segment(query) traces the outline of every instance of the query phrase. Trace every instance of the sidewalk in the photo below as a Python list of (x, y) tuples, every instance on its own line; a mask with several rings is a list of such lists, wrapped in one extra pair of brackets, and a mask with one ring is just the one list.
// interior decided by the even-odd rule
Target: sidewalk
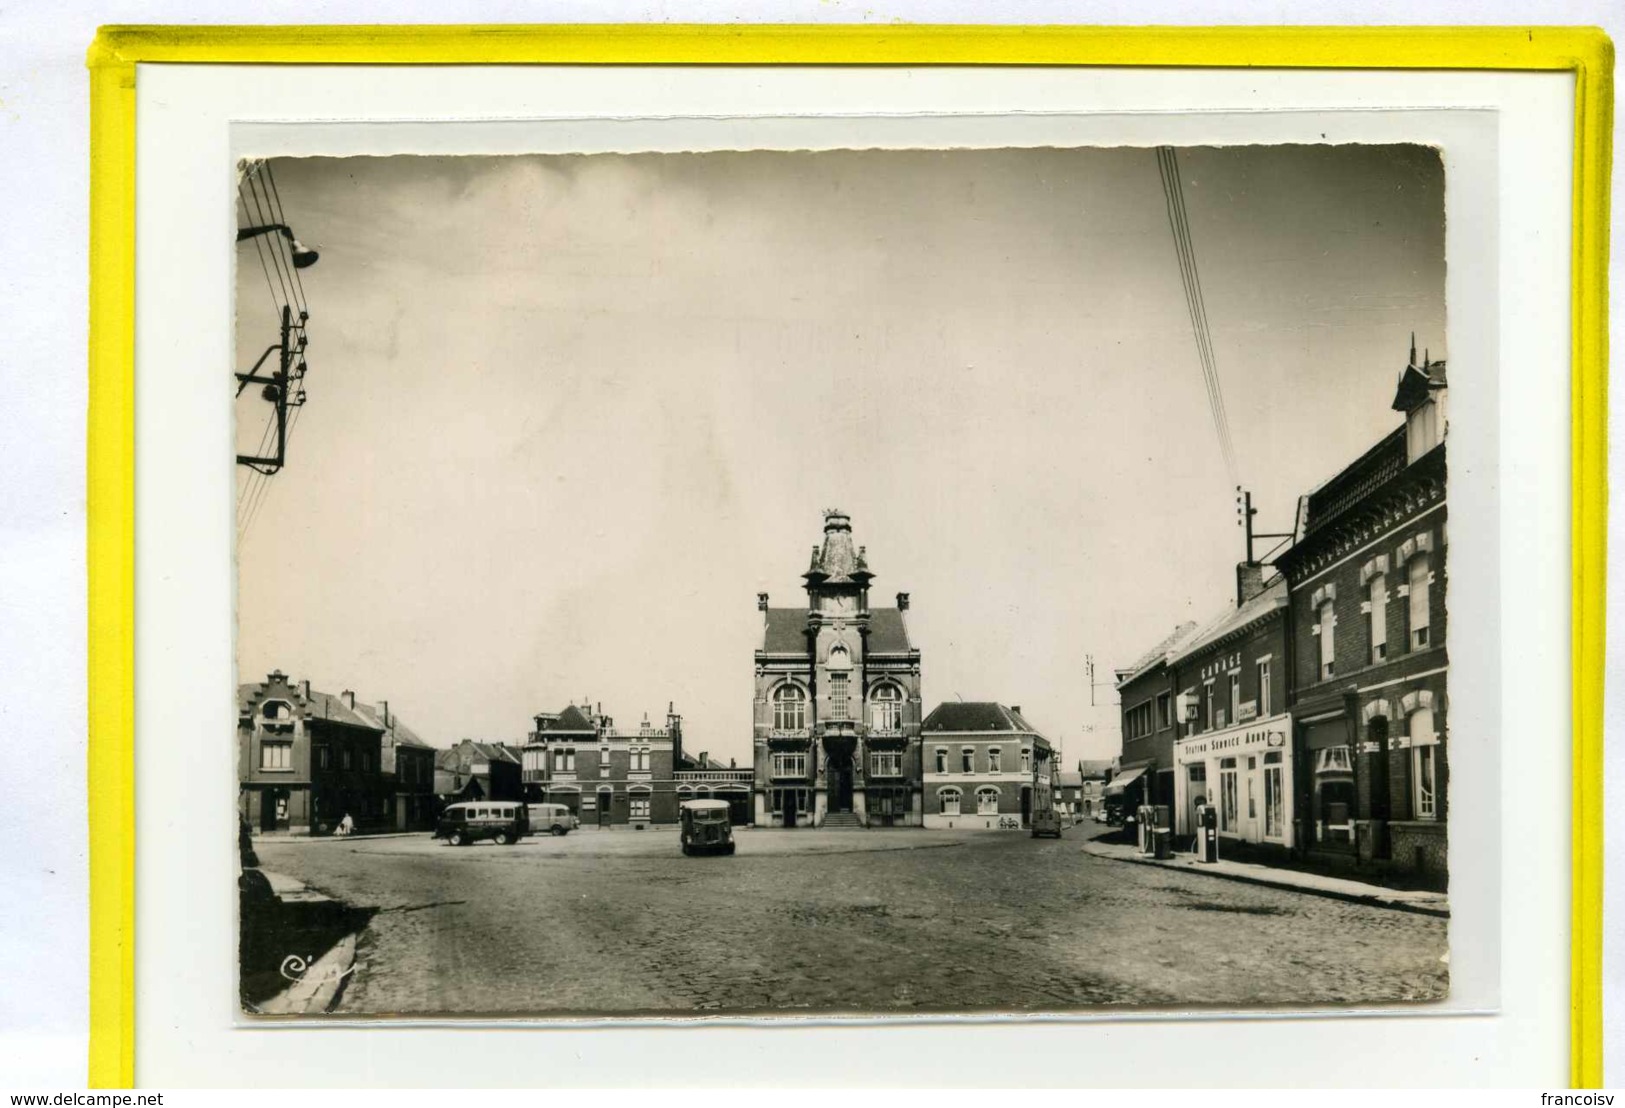
[(426, 830), (412, 831), (356, 832), (346, 836), (332, 834), (316, 835), (283, 831), (268, 832), (252, 831), (250, 839), (254, 842), (294, 843), (317, 842), (342, 842), (396, 838), (409, 838), (426, 837), (432, 833)]
[(1222, 860), (1215, 863), (1201, 863), (1190, 853), (1177, 853), (1166, 861), (1141, 853), (1135, 846), (1094, 840), (1083, 843), (1084, 853), (1115, 861), (1177, 869), (1212, 877), (1445, 918), (1450, 915), (1447, 895), (1440, 892), (1397, 890), (1348, 879), (1306, 873), (1258, 864)]
[(350, 911), (342, 904), (285, 874), (261, 870), (277, 897), (273, 916), (264, 921), (272, 930), (282, 934), (290, 950), (281, 960), (277, 974), (287, 985), (279, 992), (250, 1007), (262, 1015), (321, 1015), (335, 1008), (346, 980), (355, 968), (360, 921), (349, 922)]

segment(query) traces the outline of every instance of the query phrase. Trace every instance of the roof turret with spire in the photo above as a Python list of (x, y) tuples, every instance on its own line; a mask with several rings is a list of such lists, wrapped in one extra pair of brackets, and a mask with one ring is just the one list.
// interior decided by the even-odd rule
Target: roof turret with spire
[(853, 548), (850, 517), (836, 508), (824, 511), (824, 540), (821, 548), (814, 546), (812, 563), (805, 577), (810, 585), (822, 583), (866, 585), (875, 576), (867, 568), (865, 548)]

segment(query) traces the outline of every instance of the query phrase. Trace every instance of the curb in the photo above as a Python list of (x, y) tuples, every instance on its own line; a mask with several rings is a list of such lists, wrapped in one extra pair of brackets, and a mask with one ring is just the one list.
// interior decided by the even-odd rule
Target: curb
[(1450, 918), (1450, 909), (1400, 900), (1378, 894), (1361, 894), (1298, 884), (1282, 880), (1252, 875), (1203, 869), (1182, 865), (1171, 865), (1157, 860), (1132, 857), (1122, 857), (1112, 853), (1090, 850), (1085, 845), (1084, 852), (1093, 857), (1124, 863), (1192, 873), (1205, 877), (1306, 894), (1341, 901), (1446, 919)]
[[(296, 955), (284, 960), (284, 967), (300, 972), (287, 988), (257, 1007), (257, 1014), (274, 1016), (319, 1015), (330, 1012), (336, 1007), (345, 985), (355, 969), (359, 932), (349, 932), (308, 967)], [(334, 901), (334, 899), (289, 876), (261, 869), (279, 901), (286, 904)]]
[(286, 989), (260, 1006), (260, 1014), (275, 1016), (325, 1014), (333, 1009), (355, 965), (358, 935), (350, 932), (313, 964), (305, 968), (304, 973)]

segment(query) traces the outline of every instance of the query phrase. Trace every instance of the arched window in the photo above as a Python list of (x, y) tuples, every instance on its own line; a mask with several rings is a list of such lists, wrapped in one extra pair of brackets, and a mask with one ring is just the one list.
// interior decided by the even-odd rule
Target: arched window
[(947, 816), (960, 816), (961, 791), (957, 788), (946, 788), (938, 792), (940, 814)]
[(850, 667), (850, 656), (848, 650), (843, 644), (837, 643), (831, 647), (826, 667), (832, 670), (839, 669), (846, 669)]
[(876, 731), (885, 732), (898, 731), (901, 727), (901, 691), (896, 685), (885, 683), (875, 688), (871, 694), (870, 725)]
[(774, 694), (774, 729), (781, 731), (800, 731), (806, 728), (806, 692), (800, 687), (793, 684), (784, 684)]
[(1437, 737), (1434, 731), (1432, 707), (1420, 707), (1409, 715), (1408, 732), (1411, 746), (1413, 793), (1415, 818), (1422, 820), (1436, 820), (1439, 816), (1439, 774)]
[(1429, 556), (1425, 553), (1417, 553), (1407, 564), (1409, 647), (1412, 651), (1426, 649), (1431, 643), (1430, 618), (1430, 587), (1432, 580)]
[(991, 787), (978, 788), (976, 795), (978, 815), (997, 815), (999, 806), (999, 793), (998, 789)]
[(286, 721), (292, 719), (292, 708), (288, 702), (279, 700), (271, 700), (264, 703), (261, 710), (262, 717), (269, 721)]
[(1335, 654), (1335, 621), (1334, 606), (1332, 600), (1327, 600), (1319, 607), (1319, 621), (1318, 625), (1319, 643), (1320, 675), (1323, 680), (1331, 678), (1334, 674)]

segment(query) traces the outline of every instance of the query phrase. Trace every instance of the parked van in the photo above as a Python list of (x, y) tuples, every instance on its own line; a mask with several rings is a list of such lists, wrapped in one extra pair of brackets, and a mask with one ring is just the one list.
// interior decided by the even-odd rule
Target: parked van
[(700, 799), (682, 802), (679, 809), (681, 850), (683, 854), (712, 853), (734, 854), (736, 845), (732, 838), (729, 803), (715, 799)]
[(530, 826), (533, 832), (538, 834), (545, 830), (556, 836), (561, 836), (580, 826), (579, 818), (564, 804), (554, 803), (536, 803), (527, 805)]
[(1062, 837), (1062, 821), (1059, 813), (1052, 809), (1041, 809), (1033, 813), (1030, 820), (1031, 837), (1052, 836), (1058, 839)]
[(526, 805), (516, 802), (473, 801), (450, 804), (440, 815), (433, 838), (446, 840), (453, 846), (465, 845), (484, 839), (491, 839), (499, 845), (509, 845), (517, 842), (531, 831)]

